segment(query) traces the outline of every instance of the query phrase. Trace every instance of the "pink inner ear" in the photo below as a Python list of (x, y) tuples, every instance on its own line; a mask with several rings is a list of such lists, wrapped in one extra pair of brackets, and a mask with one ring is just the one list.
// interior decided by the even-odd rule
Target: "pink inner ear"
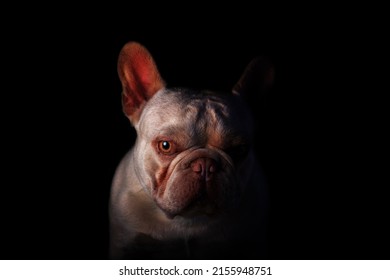
[(146, 99), (150, 98), (153, 94), (155, 89), (153, 86), (153, 82), (159, 79), (158, 74), (157, 76), (155, 72), (156, 70), (153, 62), (150, 58), (143, 55), (135, 55), (132, 59), (132, 64), (131, 66), (134, 77), (134, 81), (137, 85), (134, 85)]
[(164, 87), (164, 82), (161, 78), (157, 68), (150, 54), (144, 47), (137, 43), (132, 42), (124, 46), (120, 54), (118, 65), (118, 71), (123, 87), (123, 105), (126, 115), (133, 118), (139, 115), (144, 103), (148, 100), (159, 90)]

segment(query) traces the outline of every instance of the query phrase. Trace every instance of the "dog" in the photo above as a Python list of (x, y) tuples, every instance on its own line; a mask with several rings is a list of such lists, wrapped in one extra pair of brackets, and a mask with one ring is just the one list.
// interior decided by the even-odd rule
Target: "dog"
[(256, 58), (248, 66), (231, 94), (224, 94), (180, 88), (167, 88), (149, 51), (138, 42), (129, 42), (121, 50), (118, 61), (118, 72), (122, 87), (122, 104), (124, 112), (137, 132), (137, 138), (133, 147), (124, 157), (117, 168), (112, 183), (110, 198), (110, 259), (237, 259), (262, 258), (266, 256), (266, 232), (268, 201), (266, 182), (254, 152), (254, 122), (244, 96), (263, 94), (273, 81), (273, 67), (263, 58)]

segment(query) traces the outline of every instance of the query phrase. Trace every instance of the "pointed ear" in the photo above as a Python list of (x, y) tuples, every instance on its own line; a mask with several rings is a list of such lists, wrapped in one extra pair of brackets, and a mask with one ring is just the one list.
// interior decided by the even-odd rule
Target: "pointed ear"
[(232, 90), (233, 94), (239, 95), (246, 99), (248, 103), (253, 107), (259, 108), (264, 106), (265, 98), (266, 95), (272, 86), (274, 81), (274, 67), (268, 58), (264, 57), (256, 57), (249, 63), (241, 77)]
[(138, 43), (134, 42), (128, 42), (122, 49), (119, 55), (118, 64), (118, 72), (120, 80), (122, 84), (122, 101), (123, 111), (130, 120), (133, 125), (137, 123), (144, 106), (149, 99), (159, 90), (163, 88), (165, 84), (161, 77), (154, 61), (147, 49)]

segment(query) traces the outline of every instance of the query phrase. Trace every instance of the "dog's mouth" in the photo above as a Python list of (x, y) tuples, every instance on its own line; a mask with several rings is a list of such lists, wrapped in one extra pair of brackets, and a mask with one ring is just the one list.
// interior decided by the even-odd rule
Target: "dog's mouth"
[(203, 205), (197, 201), (196, 201), (181, 211), (176, 213), (171, 211), (164, 210), (164, 209), (160, 207), (160, 208), (164, 213), (168, 219), (173, 219), (177, 217), (180, 217), (184, 219), (198, 219), (201, 217), (207, 218), (208, 219), (212, 219), (218, 216), (220, 212), (218, 208), (214, 205), (210, 204)]
[(198, 215), (193, 216), (189, 217), (180, 215), (175, 216), (172, 220), (175, 221), (182, 223), (189, 227), (193, 226), (202, 226), (209, 225), (217, 220), (216, 218), (205, 214), (200, 214)]
[(217, 217), (220, 212), (220, 205), (216, 202), (211, 202), (207, 196), (203, 196), (205, 197), (200, 197), (195, 199), (184, 208), (167, 208), (160, 204), (156, 201), (158, 206), (169, 220), (179, 216), (185, 219), (193, 219), (202, 216), (206, 216), (210, 218)]
[(218, 214), (212, 213), (210, 213), (199, 211), (195, 212), (187, 213), (185, 212), (177, 214), (173, 214), (165, 212), (164, 213), (168, 219), (172, 220), (177, 219), (196, 220), (206, 220), (215, 219), (217, 215)]

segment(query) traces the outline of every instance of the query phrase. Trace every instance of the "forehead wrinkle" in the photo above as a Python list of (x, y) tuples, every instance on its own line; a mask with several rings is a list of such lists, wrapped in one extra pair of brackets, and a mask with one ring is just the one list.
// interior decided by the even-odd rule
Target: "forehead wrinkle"
[(187, 104), (186, 110), (186, 116), (194, 121), (194, 128), (193, 133), (196, 133), (196, 137), (200, 145), (206, 145), (211, 143), (216, 146), (220, 146), (221, 140), (226, 133), (225, 128), (225, 123), (228, 118), (229, 113), (227, 110), (225, 105), (219, 100), (214, 100), (210, 98), (196, 98)]
[(229, 112), (224, 104), (218, 103), (212, 100), (207, 99), (207, 108), (208, 108), (207, 112), (209, 123), (208, 131), (210, 136), (209, 142), (217, 146), (222, 146), (223, 137), (227, 135), (228, 131), (226, 131), (226, 127), (232, 127), (229, 125), (227, 125), (227, 122), (230, 122), (229, 117)]

